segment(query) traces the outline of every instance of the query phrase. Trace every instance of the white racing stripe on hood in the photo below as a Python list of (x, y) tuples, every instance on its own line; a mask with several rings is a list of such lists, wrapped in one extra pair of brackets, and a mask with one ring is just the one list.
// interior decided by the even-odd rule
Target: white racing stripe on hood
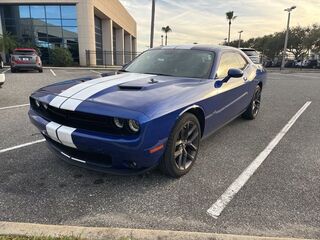
[(138, 80), (146, 78), (155, 77), (155, 75), (141, 74), (129, 74), (131, 75), (122, 76), (122, 78), (108, 81), (96, 84), (86, 88), (84, 90), (80, 91), (64, 102), (60, 107), (62, 109), (73, 111), (84, 101), (90, 97), (105, 89), (116, 86), (120, 84), (126, 83), (132, 81)]
[(95, 79), (91, 80), (75, 85), (67, 89), (62, 92), (57, 96), (54, 99), (50, 100), (52, 101), (48, 104), (54, 107), (59, 108), (61, 105), (66, 99), (67, 98), (72, 97), (72, 96), (80, 91), (85, 89), (96, 84), (97, 84), (108, 81), (121, 78), (124, 75), (130, 75), (133, 73), (124, 73), (126, 74), (116, 75), (111, 76)]

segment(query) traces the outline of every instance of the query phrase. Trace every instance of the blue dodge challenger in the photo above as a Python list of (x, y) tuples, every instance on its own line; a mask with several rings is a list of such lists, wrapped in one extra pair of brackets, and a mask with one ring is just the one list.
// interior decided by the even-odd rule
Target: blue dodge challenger
[(65, 81), (41, 88), (30, 96), (30, 106), (29, 116), (32, 122), (41, 132), (47, 141), (49, 148), (61, 158), (69, 163), (90, 169), (110, 173), (122, 174), (141, 173), (157, 166), (165, 173), (173, 177), (179, 177), (187, 173), (192, 167), (196, 160), (199, 149), (200, 139), (207, 136), (239, 116), (249, 119), (255, 119), (260, 109), (261, 94), (266, 78), (266, 72), (261, 66), (257, 66), (240, 50), (229, 47), (202, 45), (170, 46), (154, 48), (143, 53), (114, 75), (96, 78), (84, 78)]

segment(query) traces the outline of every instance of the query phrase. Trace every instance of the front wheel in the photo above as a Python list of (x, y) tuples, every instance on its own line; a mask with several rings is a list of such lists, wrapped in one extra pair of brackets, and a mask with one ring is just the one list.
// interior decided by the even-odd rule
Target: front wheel
[(200, 141), (201, 135), (201, 131), (199, 122), (195, 115), (188, 113), (186, 113), (179, 119), (171, 133), (168, 139), (165, 153), (160, 163), (160, 167), (163, 172), (169, 176), (177, 178), (182, 176), (189, 172), (193, 165), (197, 157)]
[(254, 95), (250, 103), (250, 104), (247, 109), (243, 114), (243, 118), (247, 119), (252, 120), (256, 118), (258, 114), (260, 109), (261, 97), (261, 87), (258, 85), (257, 85), (255, 90)]

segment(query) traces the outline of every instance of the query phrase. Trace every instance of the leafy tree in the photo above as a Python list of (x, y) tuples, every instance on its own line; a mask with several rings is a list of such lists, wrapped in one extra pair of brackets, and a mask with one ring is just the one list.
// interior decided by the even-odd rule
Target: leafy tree
[(291, 53), (295, 56), (295, 59), (302, 59), (307, 53), (309, 49), (310, 45), (309, 37), (310, 29), (309, 27), (304, 28), (300, 26), (298, 26), (290, 29), (289, 34), (288, 47), (287, 51)]
[(171, 30), (170, 26), (165, 26), (167, 27), (162, 27), (161, 32), (162, 30), (165, 34), (165, 45), (167, 45), (167, 34), (170, 32), (172, 32), (172, 28)]
[(309, 36), (306, 40), (305, 43), (306, 47), (308, 50), (312, 50), (316, 53), (319, 53), (320, 55), (320, 25), (315, 24), (314, 23), (310, 29)]
[(54, 66), (71, 66), (73, 62), (73, 60), (71, 52), (68, 50), (70, 49), (57, 47), (50, 51), (50, 57), (51, 61)]

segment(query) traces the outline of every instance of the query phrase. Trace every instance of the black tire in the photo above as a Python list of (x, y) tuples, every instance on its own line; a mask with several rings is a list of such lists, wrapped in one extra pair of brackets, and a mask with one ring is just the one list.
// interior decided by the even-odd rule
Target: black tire
[(199, 122), (196, 116), (190, 113), (186, 113), (178, 120), (169, 137), (167, 143), (165, 152), (163, 157), (160, 163), (160, 168), (162, 172), (174, 178), (178, 178), (184, 175), (189, 172), (197, 158), (201, 136), (201, 130)]
[(252, 99), (247, 109), (243, 114), (242, 117), (249, 120), (252, 120), (256, 118), (259, 112), (260, 108), (261, 98), (261, 94), (262, 90), (260, 86), (258, 85), (257, 85)]
[(40, 68), (38, 69), (39, 73), (42, 73), (44, 71), (42, 70), (44, 69)]
[(11, 68), (11, 73), (16, 73), (18, 71), (14, 68)]

